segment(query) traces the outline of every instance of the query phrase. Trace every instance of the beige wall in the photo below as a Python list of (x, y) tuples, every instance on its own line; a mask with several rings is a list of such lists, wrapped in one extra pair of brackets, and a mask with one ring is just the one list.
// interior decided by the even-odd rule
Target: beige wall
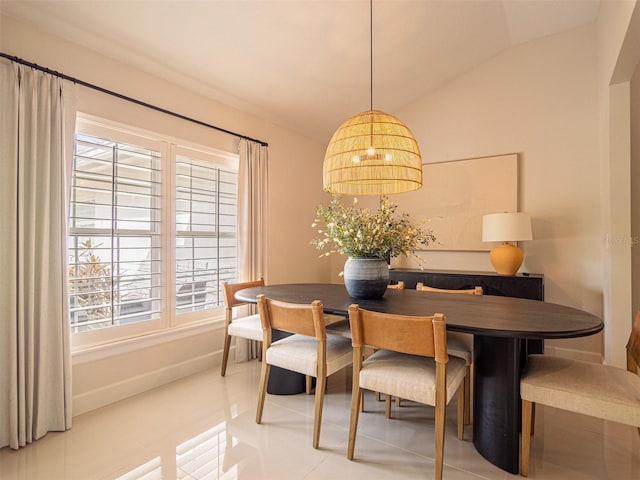
[[(593, 25), (528, 43), (503, 53), (450, 82), (397, 114), (412, 129), (418, 140), (426, 163), (519, 152), (519, 207), (532, 215), (534, 240), (522, 244), (526, 259), (521, 270), (545, 275), (545, 296), (547, 301), (578, 307), (602, 316), (601, 243), (599, 209), (600, 198), (598, 140), (596, 31)], [(486, 252), (429, 252), (424, 255), (430, 268), (493, 271)], [(552, 347), (592, 351), (598, 359), (602, 349), (600, 335), (582, 339), (547, 342)], [(429, 201), (428, 192), (424, 192), (425, 202)], [(405, 263), (400, 259), (393, 263), (400, 265)], [(396, 199), (401, 205), (402, 198), (400, 194)]]

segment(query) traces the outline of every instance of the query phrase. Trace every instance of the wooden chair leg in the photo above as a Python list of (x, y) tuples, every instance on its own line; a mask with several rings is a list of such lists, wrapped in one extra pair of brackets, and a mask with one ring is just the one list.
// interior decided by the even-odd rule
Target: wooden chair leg
[(315, 404), (314, 424), (313, 443), (313, 448), (317, 449), (319, 445), (320, 434), (322, 417), (324, 395), (326, 387), (326, 377), (322, 378), (317, 378), (316, 381)]
[(520, 472), (521, 476), (528, 477), (529, 469), (530, 449), (532, 418), (533, 403), (526, 400), (522, 400), (522, 423), (521, 446), (521, 452), (520, 459), (521, 457)]
[(260, 382), (256, 415), (256, 423), (260, 424), (262, 416), (264, 406), (267, 387), (270, 369), (270, 366), (266, 361), (262, 363)]
[(400, 397), (396, 397), (396, 406), (399, 407), (401, 406), (401, 399)]
[[(312, 387), (312, 377), (308, 375), (305, 375), (305, 390), (307, 395), (311, 395)], [(317, 384), (316, 386), (316, 391), (317, 389)]]
[(225, 339), (224, 343), (222, 359), (221, 368), (221, 376), (225, 377), (227, 365), (229, 353), (230, 348), (231, 336), (227, 335), (225, 335)]
[(470, 366), (467, 366), (467, 371), (463, 386), (464, 390), (464, 402), (465, 406), (464, 415), (464, 425), (471, 425), (471, 387), (470, 376), (471, 370)]
[(464, 434), (464, 416), (466, 409), (465, 397), (465, 393), (464, 385), (460, 385), (457, 392), (457, 432), (459, 440), (463, 440)]
[(387, 419), (390, 419), (391, 417), (391, 395), (387, 395), (389, 394), (385, 395), (385, 415)]
[(442, 480), (443, 472), (444, 442), (446, 410), (446, 399), (443, 405), (436, 405), (435, 412), (435, 471), (434, 480)]
[(532, 402), (531, 424), (531, 436), (533, 436), (535, 431), (535, 422), (536, 404)]
[(363, 391), (354, 384), (352, 391), (351, 407), (350, 422), (348, 444), (348, 448), (347, 457), (349, 460), (353, 460), (358, 421), (360, 406), (362, 404), (363, 396)]
[(376, 400), (378, 401), (382, 401), (382, 400), (380, 392), (375, 392)]
[(446, 381), (446, 365), (436, 361), (436, 381), (435, 404), (435, 474), (434, 476), (435, 480), (442, 480), (443, 472), (443, 465), (445, 433), (446, 410), (447, 406)]

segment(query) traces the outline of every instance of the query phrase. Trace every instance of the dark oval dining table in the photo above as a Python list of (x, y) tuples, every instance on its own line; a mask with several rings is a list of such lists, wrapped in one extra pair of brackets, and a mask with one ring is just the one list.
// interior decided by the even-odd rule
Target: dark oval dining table
[(381, 299), (368, 300), (351, 298), (341, 284), (280, 284), (246, 289), (236, 293), (236, 299), (254, 303), (259, 294), (284, 302), (305, 304), (317, 300), (322, 301), (325, 313), (348, 316), (349, 305), (356, 303), (362, 308), (385, 313), (409, 315), (430, 315), (441, 312), (446, 316), (447, 330), (473, 334), (474, 355), (473, 370), (473, 443), (478, 452), (490, 462), (508, 472), (517, 474), (519, 470), (520, 394), (520, 375), (526, 363), (528, 339), (572, 338), (595, 334), (603, 330), (603, 321), (596, 316), (578, 309), (546, 302), (511, 297), (491, 296), (453, 295), (435, 292), (421, 292), (411, 289), (397, 290), (389, 289)]

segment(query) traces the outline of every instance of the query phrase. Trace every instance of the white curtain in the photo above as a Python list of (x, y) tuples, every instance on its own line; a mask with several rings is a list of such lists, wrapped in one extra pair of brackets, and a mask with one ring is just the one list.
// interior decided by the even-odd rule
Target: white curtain
[(31, 68), (2, 60), (0, 66), (0, 255), (2, 265), (0, 272), (0, 447), (7, 446), (16, 449), (37, 440), (49, 431), (63, 431), (71, 427), (71, 365), (67, 286), (66, 237), (68, 191), (75, 118), (75, 85)]
[[(267, 232), (267, 211), (268, 152), (267, 147), (253, 141), (242, 139), (239, 144), (239, 153), (240, 161), (239, 166), (238, 193), (239, 281), (250, 281), (265, 277), (266, 270)], [(252, 342), (236, 337), (236, 361), (244, 361), (258, 356), (258, 348), (256, 342)]]

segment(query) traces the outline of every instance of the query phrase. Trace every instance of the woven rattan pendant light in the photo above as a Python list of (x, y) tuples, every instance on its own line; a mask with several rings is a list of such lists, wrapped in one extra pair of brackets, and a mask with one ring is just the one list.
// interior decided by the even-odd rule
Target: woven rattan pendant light
[(359, 114), (349, 119), (338, 128), (332, 137), (326, 150), (323, 167), (323, 182), (325, 190), (332, 193), (351, 195), (384, 195), (405, 192), (422, 188), (422, 164), (420, 151), (417, 142), (409, 129), (396, 117), (373, 108), (373, 25), (372, 0), (370, 0), (370, 59), (371, 63), (370, 78), (370, 110)]

